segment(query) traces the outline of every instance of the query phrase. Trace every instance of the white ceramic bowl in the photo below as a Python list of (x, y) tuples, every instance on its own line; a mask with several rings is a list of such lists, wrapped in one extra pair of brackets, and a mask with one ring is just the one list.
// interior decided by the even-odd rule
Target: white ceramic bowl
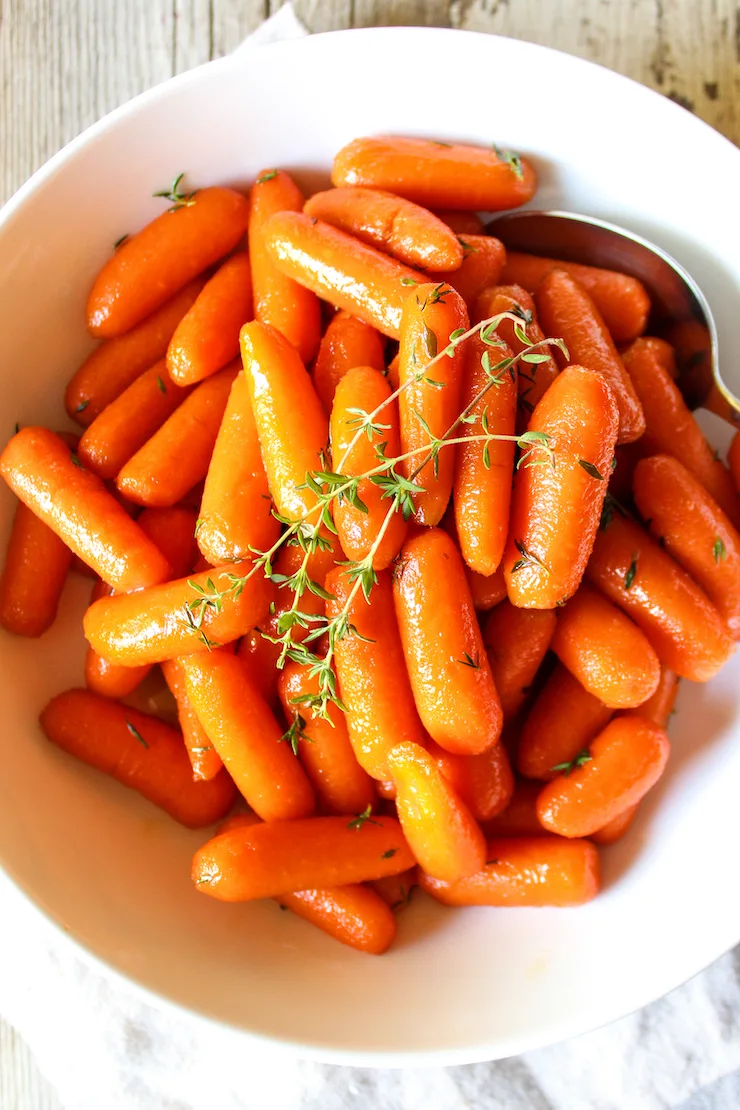
[[(740, 940), (736, 820), (740, 759), (737, 659), (709, 686), (683, 687), (671, 731), (673, 752), (666, 776), (645, 803), (631, 835), (605, 854), (605, 890), (593, 904), (574, 910), (446, 910), (420, 897), (399, 917), (399, 942), (381, 959), (346, 950), (272, 903), (228, 907), (197, 894), (188, 877), (190, 855), (204, 834), (187, 832), (139, 798), (47, 745), (35, 722), (47, 697), (81, 680), (83, 641), (79, 623), (90, 585), (80, 578), (67, 590), (57, 626), (39, 642), (0, 638), (3, 714), (0, 748), (0, 860), (21, 889), (89, 953), (154, 996), (314, 1058), (357, 1064), (459, 1063), (501, 1057), (578, 1034), (641, 1006), (685, 980)], [(724, 139), (671, 102), (611, 72), (541, 47), (495, 37), (429, 29), (380, 29), (318, 36), (220, 60), (172, 80), (112, 114), (62, 151), (23, 188), (0, 215), (0, 334), (3, 346), (3, 412), (9, 434), (15, 421), (61, 423), (63, 384), (92, 345), (84, 329), (83, 308), (92, 277), (121, 234), (137, 228), (162, 209), (150, 195), (185, 169), (189, 184), (249, 183), (262, 167), (286, 166), (306, 184), (324, 180), (334, 151), (354, 136), (386, 131), (497, 143), (527, 153), (541, 172), (537, 205), (591, 212), (640, 231), (674, 253), (701, 283), (716, 314), (722, 351), (740, 351), (740, 225), (737, 219), (740, 153)], [(13, 507), (4, 487), (0, 504), (4, 542)]]

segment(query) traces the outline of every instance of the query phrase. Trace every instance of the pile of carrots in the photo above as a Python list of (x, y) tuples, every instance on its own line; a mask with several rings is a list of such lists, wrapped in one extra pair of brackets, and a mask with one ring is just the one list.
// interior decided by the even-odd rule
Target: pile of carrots
[[(286, 171), (265, 169), (246, 194), (220, 186), (186, 192), (177, 178), (157, 219), (119, 243), (93, 283), (86, 308), (89, 331), (101, 341), (65, 388), (65, 410), (81, 433), (21, 427), (0, 455), (0, 473), (19, 499), (0, 588), (0, 622), (10, 634), (39, 637), (51, 626), (70, 569), (95, 578), (84, 627), (88, 645), (83, 686), (57, 695), (40, 714), (49, 741), (136, 790), (189, 828), (221, 823), (191, 862), (196, 890), (227, 902), (270, 897), (356, 949), (380, 954), (396, 935), (396, 915), (417, 886), (446, 905), (573, 906), (590, 900), (599, 890), (599, 847), (621, 838), (669, 759), (668, 723), (680, 678), (704, 683), (728, 660), (740, 635), (740, 438), (734, 439), (727, 467), (708, 446), (677, 385), (680, 373), (708, 341), (690, 321), (663, 339), (645, 336), (651, 305), (641, 282), (624, 274), (506, 251), (478, 217), (530, 201), (537, 185), (533, 167), (509, 152), (415, 139), (354, 140), (335, 156), (331, 188), (306, 199)], [(177, 725), (136, 709), (135, 691), (155, 667), (172, 694)], [(309, 552), (280, 536), (321, 509), (322, 540)], [(300, 646), (331, 657), (331, 695), (318, 713), (319, 673), (303, 661)], [(292, 580), (303, 565), (309, 580), (285, 659), (280, 642), (294, 606)], [(326, 475), (358, 479), (353, 496), (324, 501)], [(352, 565), (371, 559), (370, 583), (357, 590)], [(429, 445), (455, 427), (454, 444), (429, 456)], [(345, 613), (344, 635), (320, 638)], [(401, 499), (389, 518), (389, 480)]]

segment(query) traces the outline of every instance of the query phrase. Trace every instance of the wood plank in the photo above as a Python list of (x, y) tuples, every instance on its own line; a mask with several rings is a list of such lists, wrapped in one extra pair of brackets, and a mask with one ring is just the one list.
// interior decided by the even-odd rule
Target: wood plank
[(446, 0), (354, 0), (352, 26), (356, 27), (404, 25), (450, 26), (450, 3)]
[(5, 1110), (63, 1110), (62, 1106), (51, 1086), (38, 1071), (31, 1052), (21, 1038), (7, 1023), (0, 1021), (0, 1109)]

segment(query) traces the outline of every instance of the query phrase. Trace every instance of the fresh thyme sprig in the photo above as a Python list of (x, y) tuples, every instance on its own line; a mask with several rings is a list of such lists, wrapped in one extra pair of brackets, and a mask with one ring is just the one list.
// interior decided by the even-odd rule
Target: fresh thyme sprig
[(192, 207), (196, 203), (195, 198), (197, 190), (187, 193), (180, 191), (180, 184), (184, 176), (184, 172), (176, 176), (170, 189), (156, 192), (152, 194), (155, 197), (161, 197), (172, 202), (171, 207), (166, 211), (174, 212), (184, 207)]

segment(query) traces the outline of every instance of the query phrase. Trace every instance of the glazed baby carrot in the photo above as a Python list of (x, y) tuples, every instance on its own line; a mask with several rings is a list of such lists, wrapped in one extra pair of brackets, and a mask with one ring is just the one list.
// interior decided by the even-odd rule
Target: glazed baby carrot
[(716, 608), (682, 568), (637, 524), (615, 511), (609, 513), (597, 537), (587, 572), (587, 579), (630, 616), (650, 641), (660, 661), (681, 676), (696, 681), (706, 681), (713, 676), (732, 654), (733, 644), (726, 625)]
[(535, 298), (541, 325), (547, 335), (563, 339), (572, 361), (602, 375), (613, 393), (619, 415), (619, 444), (638, 440), (645, 430), (645, 419), (638, 396), (600, 313), (586, 290), (564, 270), (554, 270), (543, 279), (537, 290)]
[(219, 565), (233, 559), (250, 557), (250, 550), (268, 550), (279, 536), (279, 523), (273, 515), (266, 474), (260, 451), (260, 445), (250, 399), (249, 386), (244, 374), (238, 374), (232, 385), (208, 468), (197, 525), (197, 541), (200, 550), (212, 565)]
[[(384, 442), (386, 456), (394, 457), (400, 454), (398, 405), (395, 400), (390, 403), (391, 389), (382, 373), (370, 366), (359, 366), (349, 371), (337, 385), (330, 423), (331, 458), (333, 470), (349, 477), (367, 473), (380, 465), (375, 447)], [(333, 517), (341, 545), (348, 559), (358, 561), (367, 557), (374, 545), (378, 544), (372, 559), (373, 568), (380, 570), (388, 567), (401, 548), (407, 531), (407, 525), (400, 511), (391, 512), (393, 503), (371, 479), (363, 479), (357, 486), (358, 505), (345, 498), (334, 500)], [(359, 436), (358, 409), (372, 414), (380, 405), (386, 405), (376, 418), (383, 429), (370, 440), (363, 430)]]
[(383, 816), (372, 817), (363, 815), (351, 820), (345, 816), (328, 816), (292, 821), (277, 821), (231, 831), (215, 837), (195, 853), (192, 868), (192, 878), (198, 890), (222, 901), (240, 901), (279, 896), (292, 891), (340, 886), (375, 879), (407, 870), (415, 861), (397, 820)]
[(207, 781), (215, 777), (223, 766), (222, 760), (202, 726), (187, 693), (184, 669), (178, 658), (164, 661), (161, 665), (162, 672), (168, 687), (177, 704), (178, 721), (192, 769), (193, 779), (203, 781)]
[(190, 281), (233, 249), (246, 230), (248, 210), (247, 198), (232, 189), (212, 186), (175, 202), (172, 209), (162, 214), (124, 242), (107, 261), (96, 278), (87, 302), (87, 324), (93, 334), (105, 338), (118, 336), (134, 327), (156, 310)]
[(205, 477), (233, 381), (238, 369), (238, 363), (227, 368), (201, 382), (145, 444), (123, 466), (116, 479), (117, 489), (135, 504), (163, 507), (174, 505), (198, 482)]
[[(355, 756), (360, 764), (373, 778), (384, 780), (390, 778), (386, 757), (394, 744), (407, 741), (423, 744), (424, 733), (416, 710), (406, 670), (394, 608), (390, 572), (379, 572), (368, 602), (360, 589), (353, 597), (348, 614), (350, 623), (356, 627), (361, 636), (344, 636), (336, 642), (335, 661), (341, 699), (346, 708), (345, 720)], [(336, 616), (348, 601), (352, 586), (345, 569), (337, 568), (328, 575), (324, 586), (334, 597), (326, 604), (327, 616)]]
[(490, 611), (506, 597), (506, 584), (502, 567), (499, 567), (491, 576), (485, 576), (473, 571), (467, 565), (465, 569), (466, 578), (475, 610), (481, 612)]
[(363, 186), (385, 189), (423, 205), (434, 207), (494, 211), (517, 207), (532, 198), (536, 187), (536, 175), (530, 164), (507, 151), (499, 151), (494, 147), (480, 147), (459, 143), (440, 143), (432, 140), (401, 137), (356, 138), (339, 151), (333, 160), (332, 183), (336, 186)]
[(674, 349), (681, 391), (691, 409), (701, 407), (716, 414), (732, 425), (737, 426), (740, 420), (737, 410), (728, 400), (715, 381), (713, 369), (712, 340), (707, 327), (696, 318), (679, 321), (668, 329), (667, 336)]
[(639, 510), (644, 519), (649, 521), (650, 530), (704, 591), (726, 622), (734, 638), (740, 640), (740, 534), (701, 483), (676, 459), (666, 455), (657, 455), (638, 462), (634, 477), (634, 495)]
[(551, 649), (585, 689), (611, 708), (618, 709), (633, 708), (645, 702), (656, 690), (660, 677), (660, 666), (657, 655), (640, 629), (618, 608), (588, 585), (582, 585), (576, 594), (559, 613)]
[(242, 360), (270, 493), (280, 514), (297, 521), (316, 505), (315, 495), (307, 488), (300, 488), (305, 484), (307, 472), (322, 469), (320, 456), (328, 442), (328, 422), (307, 372), (295, 348), (273, 327), (254, 321), (243, 328), (240, 336)]
[(640, 446), (644, 454), (662, 454), (674, 456), (695, 476), (735, 524), (738, 520), (738, 499), (728, 470), (715, 456), (677, 386), (665, 368), (653, 339), (637, 339), (623, 354), (624, 364), (634, 384), (645, 413), (646, 431)]
[(556, 767), (569, 763), (585, 750), (593, 739), (609, 721), (614, 712), (596, 697), (585, 690), (578, 681), (566, 668), (558, 664), (534, 703), (523, 725), (517, 756), (517, 768), (521, 774), (529, 778), (549, 780), (557, 774)]
[(430, 436), (441, 437), (450, 429), (460, 412), (460, 401), (463, 385), (463, 347), (460, 343), (425, 374), (422, 370), (437, 354), (447, 349), (453, 333), (467, 330), (469, 322), (465, 305), (460, 295), (443, 283), (419, 285), (407, 298), (402, 313), (399, 372), (400, 384), (399, 409), (402, 453), (415, 452), (413, 457), (403, 460), (399, 465), (400, 472), (420, 489), (414, 496), (415, 518), (420, 524), (437, 525), (445, 512), (453, 486), (455, 459), (454, 446), (440, 450), (436, 461), (430, 460), (419, 470), (428, 452)]
[(138, 325), (119, 337), (102, 342), (85, 361), (70, 380), (65, 393), (65, 407), (68, 414), (76, 423), (86, 427), (146, 370), (165, 355), (170, 340), (179, 322), (195, 301), (204, 283), (202, 278), (188, 284), (169, 301)]
[(114, 479), (122, 468), (158, 430), (187, 396), (189, 391), (174, 384), (168, 376), (164, 359), (160, 360), (142, 374), (105, 408), (87, 428), (81, 437), (78, 452), (83, 462), (104, 479)]
[(289, 175), (283, 171), (273, 169), (260, 173), (251, 191), (249, 225), (249, 245), (254, 294), (254, 311), (257, 320), (278, 330), (293, 344), (305, 365), (314, 355), (319, 343), (321, 332), (321, 318), (320, 305), (315, 293), (277, 268), (266, 245), (266, 224), (275, 213), (288, 211), (301, 212), (305, 199)]
[(623, 717), (618, 716), (591, 742), (588, 752), (571, 771), (561, 774), (543, 787), (537, 805), (539, 818), (544, 828), (561, 836), (576, 838), (590, 835), (639, 802), (661, 776), (668, 758), (670, 744), (664, 730), (643, 718), (635, 716)]
[[(85, 654), (84, 675), (86, 687), (93, 692), (107, 698), (122, 699), (133, 693), (150, 672), (151, 666), (147, 664), (133, 667), (124, 666), (120, 664), (111, 662), (99, 654), (89, 646)], [(93, 587), (90, 605), (101, 598), (110, 597), (113, 592), (110, 587), (98, 579)]]
[(740, 495), (740, 431), (734, 436), (729, 449), (728, 456), (728, 461), (736, 493)]
[(497, 743), (479, 755), (458, 755), (447, 751), (430, 739), (426, 743), (427, 752), (459, 797), (463, 801), (477, 821), (488, 821), (508, 805), (514, 788), (514, 780), (508, 755), (502, 743)]
[(536, 804), (541, 788), (540, 782), (517, 779), (514, 784), (513, 792), (506, 807), (492, 818), (483, 823), (483, 830), (487, 837), (533, 836), (542, 835), (542, 830), (536, 810)]
[(605, 846), (614, 843), (623, 837), (632, 825), (639, 809), (639, 802), (623, 811), (600, 829), (590, 834), (590, 839), (599, 846)]
[(442, 529), (428, 529), (414, 536), (404, 545), (394, 576), (393, 588), (397, 618), (407, 667), (417, 709), (426, 730), (444, 748), (454, 753), (473, 755), (484, 751), (498, 740), (502, 724), (502, 712), (464, 573), (462, 560), (451, 538)]
[(530, 608), (552, 608), (568, 599), (576, 591), (584, 572), (598, 527), (617, 436), (618, 412), (612, 393), (603, 376), (579, 366), (569, 366), (554, 381), (533, 412), (528, 430), (545, 436), (550, 465), (540, 443), (533, 446), (531, 461), (539, 465), (519, 464), (514, 481), (509, 537), (503, 565), (509, 597), (515, 606)]
[(409, 265), (434, 272), (459, 269), (463, 259), (463, 247), (455, 234), (446, 224), (427, 209), (387, 192), (362, 188), (336, 188), (315, 194), (303, 205), (305, 213), (350, 233), (365, 242)]
[(322, 338), (312, 372), (312, 381), (325, 412), (330, 415), (337, 385), (343, 376), (354, 367), (368, 366), (385, 373), (385, 360), (382, 340), (375, 328), (343, 311), (339, 311), (331, 319)]
[(402, 830), (416, 859), (427, 874), (446, 881), (456, 881), (480, 870), (485, 862), (485, 839), (471, 812), (424, 748), (411, 742), (394, 746), (388, 756), (388, 766), (396, 788), (396, 807)]
[(595, 304), (615, 342), (629, 342), (644, 332), (650, 310), (650, 301), (646, 289), (638, 279), (620, 272), (507, 250), (506, 262), (502, 278), (504, 282), (517, 284), (534, 293), (544, 278), (555, 269), (565, 271), (585, 289)]
[(167, 561), (105, 487), (99, 477), (86, 469), (58, 436), (43, 428), (25, 427), (11, 439), (0, 456), (0, 472), (14, 493), (108, 584), (121, 591), (153, 585), (166, 579), (170, 573)]
[(64, 750), (137, 791), (182, 824), (192, 828), (205, 826), (223, 817), (232, 804), (236, 791), (227, 775), (221, 774), (209, 783), (195, 783), (179, 732), (161, 720), (85, 690), (73, 689), (59, 695), (51, 700), (40, 716), (41, 727), (49, 740)]
[[(499, 568), (508, 536), (511, 492), (514, 469), (514, 437), (517, 409), (517, 369), (513, 367), (497, 374), (497, 382), (489, 388), (492, 364), (511, 357), (509, 349), (492, 348), (477, 334), (466, 341), (463, 350), (463, 384), (460, 408), (476, 417), (475, 423), (460, 425), (459, 436), (468, 438), (481, 435), (483, 413), (489, 433), (509, 437), (484, 444), (478, 441), (458, 444), (455, 454), (454, 491), (453, 502), (458, 542), (466, 565), (480, 574), (490, 576)], [(422, 471), (418, 478), (423, 483), (426, 471)]]
[(172, 380), (182, 386), (194, 384), (221, 369), (239, 355), (239, 328), (252, 317), (252, 282), (250, 260), (247, 253), (242, 251), (235, 254), (224, 263), (207, 283), (192, 306), (177, 326), (167, 350), (167, 368)]
[(275, 710), (279, 706), (277, 685), (280, 672), (277, 668), (277, 663), (280, 653), (280, 646), (273, 643), (263, 635), (264, 627), (260, 626), (252, 629), (243, 636), (239, 643), (237, 654), (244, 664), (250, 676), (264, 698)]
[(158, 586), (99, 600), (86, 612), (83, 625), (86, 637), (93, 648), (111, 661), (133, 666), (206, 651), (211, 647), (233, 642), (256, 625), (266, 613), (273, 595), (271, 583), (258, 571), (254, 573), (251, 560), (202, 572)]
[(406, 871), (377, 880), (373, 880), (369, 885), (383, 900), (390, 909), (395, 913), (405, 908), (411, 901), (414, 889), (418, 886), (418, 868), (414, 867)]
[(310, 676), (310, 668), (289, 661), (279, 674), (278, 687), (285, 718), (289, 722), (290, 740), (313, 787), (324, 812), (338, 814), (358, 814), (372, 806), (375, 800), (374, 782), (359, 765), (352, 750), (343, 713), (334, 703), (327, 705), (328, 720), (313, 716), (310, 709), (304, 708), (301, 700), (318, 693), (318, 678)]
[(277, 901), (297, 915), (315, 925), (341, 943), (363, 952), (379, 955), (386, 951), (395, 937), (396, 931), (395, 917), (386, 903), (375, 891), (363, 884), (355, 883), (316, 890), (304, 890), (278, 896)]
[(37, 637), (43, 634), (54, 622), (62, 592), (72, 560), (72, 553), (62, 539), (23, 502), (19, 502), (16, 507), (0, 584), (0, 625), (9, 632), (22, 636)]
[(587, 840), (565, 841), (557, 837), (541, 835), (509, 838), (493, 838), (487, 842), (487, 863), (478, 873), (453, 883), (446, 883), (421, 874), (420, 887), (437, 900), (449, 906), (577, 906), (592, 900), (600, 890), (600, 869), (597, 849)]
[(626, 712), (643, 717), (666, 729), (673, 711), (678, 691), (680, 681), (677, 675), (667, 667), (662, 666), (659, 683), (653, 695), (638, 707)]
[(195, 510), (179, 506), (166, 508), (149, 508), (140, 513), (137, 522), (144, 533), (151, 539), (167, 558), (171, 571), (170, 578), (182, 578), (193, 568), (197, 558), (197, 549), (195, 541), (196, 515)]
[(468, 306), (472, 306), (480, 294), (487, 288), (499, 282), (505, 259), (505, 249), (502, 243), (493, 236), (465, 235), (460, 240), (463, 252), (463, 262), (457, 269), (444, 271), (431, 275), (437, 280), (443, 280), (454, 288), (460, 295)]
[(481, 235), (485, 232), (483, 222), (476, 212), (470, 211), (450, 209), (439, 209), (434, 211), (435, 215), (446, 224), (458, 235)]
[(271, 217), (265, 229), (265, 241), (269, 255), (281, 272), (310, 289), (323, 299), (372, 325), (382, 333), (397, 339), (400, 333), (401, 313), (409, 288), (419, 282), (419, 273), (334, 227), (301, 213), (281, 212)]
[(492, 674), (501, 703), (504, 719), (508, 719), (517, 713), (524, 703), (528, 691), (550, 646), (556, 627), (556, 618), (554, 610), (528, 610), (517, 608), (506, 599), (489, 614), (483, 628), (483, 638)]

